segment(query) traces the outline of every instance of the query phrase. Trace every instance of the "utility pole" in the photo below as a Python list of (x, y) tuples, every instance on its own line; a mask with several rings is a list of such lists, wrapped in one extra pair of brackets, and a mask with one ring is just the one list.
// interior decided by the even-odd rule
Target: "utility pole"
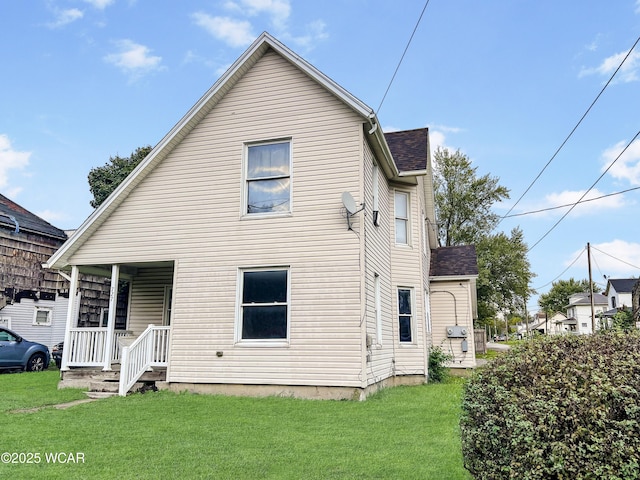
[(595, 333), (595, 318), (594, 297), (592, 276), (591, 259), (590, 244), (588, 241), (587, 245), (588, 261), (589, 285), (590, 301), (591, 313), (591, 317), (592, 333)]

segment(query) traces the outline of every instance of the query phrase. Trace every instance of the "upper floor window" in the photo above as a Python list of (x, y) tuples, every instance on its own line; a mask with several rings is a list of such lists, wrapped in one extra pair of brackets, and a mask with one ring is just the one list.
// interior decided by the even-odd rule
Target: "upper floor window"
[(409, 194), (402, 192), (395, 192), (395, 232), (396, 244), (402, 244), (409, 245)]
[(372, 179), (373, 201), (373, 222), (376, 227), (380, 224), (378, 222), (379, 218), (379, 167), (374, 163), (372, 171)]
[(247, 145), (246, 186), (246, 214), (281, 213), (291, 212), (291, 148), (290, 140)]

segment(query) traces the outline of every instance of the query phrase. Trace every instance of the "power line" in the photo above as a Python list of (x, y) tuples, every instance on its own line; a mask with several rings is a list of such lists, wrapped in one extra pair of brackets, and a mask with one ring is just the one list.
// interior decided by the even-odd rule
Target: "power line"
[(640, 270), (640, 267), (637, 266), (623, 260), (607, 253), (597, 248), (592, 245), (591, 248), (620, 262), (632, 267)]
[(553, 283), (554, 282), (568, 271), (584, 254), (586, 250), (586, 246), (579, 254), (570, 264), (566, 269), (552, 280), (549, 282), (539, 287), (534, 288), (534, 290), (538, 290), (543, 288)]
[(621, 62), (591, 104), (571, 131), (546, 164), (510, 209), (505, 216), (501, 217), (495, 228), (500, 224), (503, 219), (507, 217), (529, 191), (541, 176), (570, 138), (577, 129), (587, 115), (616, 75), (630, 55), (640, 40), (639, 36), (635, 42)]
[(423, 16), (428, 5), (430, 0), (427, 0), (424, 6), (417, 22), (402, 55), (398, 64), (389, 83), (376, 112), (378, 114), (387, 95), (392, 84), (401, 65), (419, 25)]
[(640, 135), (640, 129), (630, 141), (619, 154), (589, 188), (578, 200), (577, 202), (573, 203), (571, 207), (549, 230), (535, 243), (527, 250), (527, 253), (533, 249), (536, 246), (557, 227), (557, 226), (584, 198), (595, 186), (613, 166), (618, 160), (626, 151), (630, 146)]
[[(558, 206), (550, 207), (533, 211), (525, 212), (516, 214), (506, 215), (501, 218), (510, 218), (514, 217), (530, 215), (544, 212), (559, 209), (568, 207), (573, 204), (565, 204)], [(599, 200), (605, 198), (622, 194), (632, 191), (640, 189), (640, 187), (634, 187), (629, 189), (600, 196), (589, 199), (587, 199), (577, 202), (578, 204), (583, 203)]]

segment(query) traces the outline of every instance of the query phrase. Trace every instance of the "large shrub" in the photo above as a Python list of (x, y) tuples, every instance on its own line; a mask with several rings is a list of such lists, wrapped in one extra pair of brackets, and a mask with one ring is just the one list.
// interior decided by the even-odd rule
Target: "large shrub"
[(640, 479), (640, 334), (636, 331), (631, 333), (611, 332), (589, 336), (567, 336), (544, 337), (525, 343), (496, 359), (473, 375), (465, 386), (461, 423), (462, 445), (466, 468), (478, 479)]

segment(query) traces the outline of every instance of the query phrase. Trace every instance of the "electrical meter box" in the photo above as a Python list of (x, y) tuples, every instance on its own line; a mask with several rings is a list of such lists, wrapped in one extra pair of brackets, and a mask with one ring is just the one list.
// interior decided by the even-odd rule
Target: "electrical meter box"
[(468, 335), (468, 331), (467, 327), (459, 326), (447, 326), (446, 329), (447, 337), (450, 338), (466, 338)]

